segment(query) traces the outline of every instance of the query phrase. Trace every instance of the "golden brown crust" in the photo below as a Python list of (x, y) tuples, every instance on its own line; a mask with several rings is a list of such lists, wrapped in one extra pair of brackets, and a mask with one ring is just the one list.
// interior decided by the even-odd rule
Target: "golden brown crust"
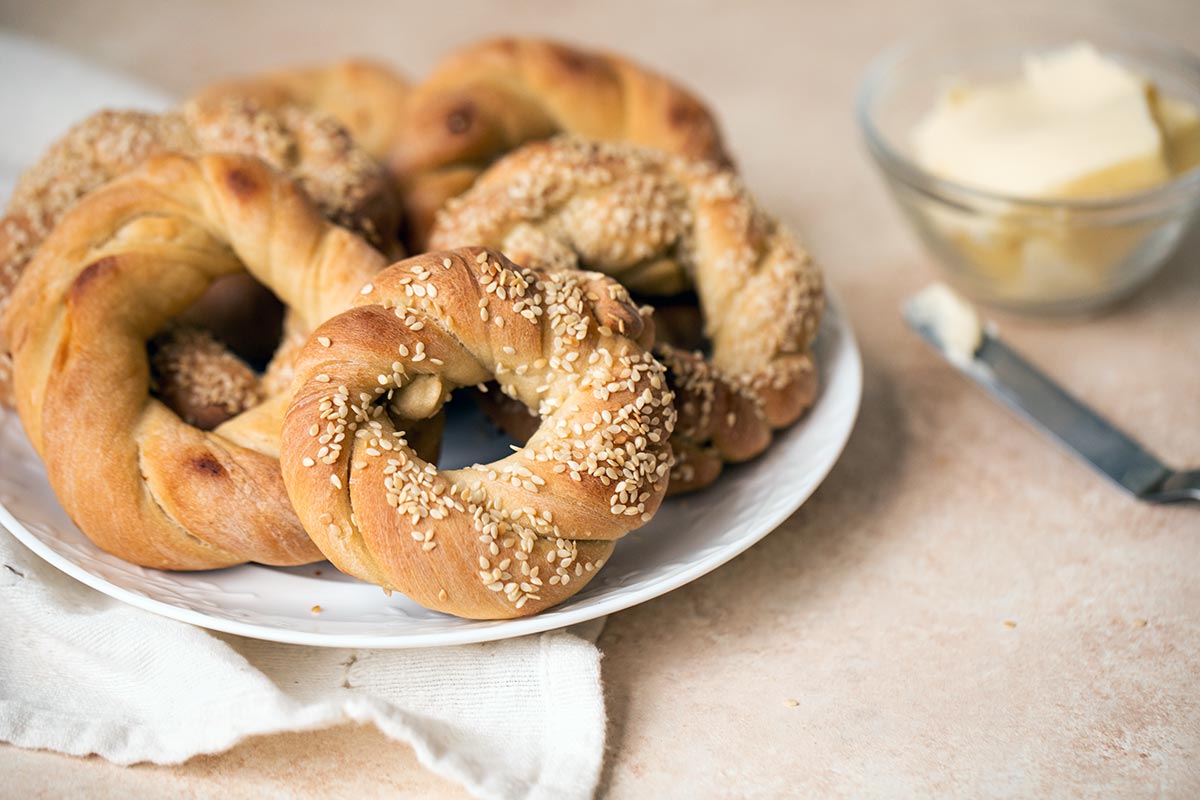
[[(471, 618), (508, 618), (536, 613), (576, 593), (605, 561), (616, 539), (652, 518), (665, 492), (671, 460), (669, 438), (675, 415), (661, 365), (637, 342), (643, 321), (625, 291), (610, 278), (587, 272), (542, 273), (516, 266), (494, 251), (467, 249), (422, 255), (393, 265), (366, 285), (354, 308), (328, 321), (315, 332), (296, 362), (295, 396), (284, 421), (281, 460), (288, 489), (306, 529), (328, 558), (346, 573), (400, 592), (427, 607)], [(492, 464), (442, 471), (415, 455), (398, 414), (420, 420), (438, 413), (449, 391), (494, 378), (505, 393), (538, 410), (544, 423), (520, 451)]]
[(654, 289), (664, 275), (683, 275), (696, 291), (713, 353), (707, 358), (662, 343), (654, 352), (667, 365), (681, 416), (675, 438), (683, 457), (675, 471), (673, 492), (696, 487), (715, 472), (700, 460), (718, 454), (724, 461), (742, 461), (760, 453), (769, 443), (773, 430), (793, 423), (815, 398), (815, 368), (809, 349), (823, 310), (822, 273), (795, 239), (755, 204), (735, 175), (710, 163), (630, 146), (561, 138), (528, 145), (500, 160), (440, 213), (430, 238), (433, 247), (443, 248), (473, 243), (498, 249), (517, 262), (544, 269), (592, 269), (615, 276), (632, 289)]
[[(163, 114), (128, 111), (102, 111), (82, 121), (49, 148), (43, 158), (20, 179), (5, 216), (0, 221), (0, 316), (23, 269), (56, 224), (82, 197), (111, 180), (130, 171), (152, 156), (172, 152), (195, 156), (205, 152), (241, 152), (259, 157), (298, 180), (328, 217), (369, 237), (378, 245), (392, 248), (398, 223), (397, 210), (386, 175), (331, 118), (291, 107), (268, 111), (248, 101), (235, 100)], [(0, 402), (11, 406), (11, 363), (0, 327)], [(189, 312), (195, 322), (222, 311), (209, 300)]]
[(396, 235), (399, 228), (399, 213), (389, 177), (376, 159), (363, 149), (335, 117), (320, 110), (295, 104), (267, 108), (247, 98), (230, 98), (219, 103), (188, 103), (181, 111), (196, 140), (199, 152), (233, 152), (256, 156), (296, 180), (326, 218), (358, 234), (387, 255), (401, 255)]
[[(4, 217), (0, 219), (0, 317), (4, 313), (18, 279), (40, 244), (64, 215), (84, 195), (163, 149), (183, 149), (193, 140), (181, 118), (173, 116), (133, 112), (103, 111), (78, 124), (49, 148), (39, 163), (22, 175), (15, 188)], [(3, 329), (0, 324), (0, 403), (12, 406), (12, 364)]]
[(134, 171), (89, 194), (66, 215), (45, 240), (18, 285), (6, 318), (15, 360), (17, 409), (28, 436), (46, 465), (49, 480), (60, 502), (85, 534), (104, 549), (136, 564), (169, 569), (205, 569), (250, 561), (295, 565), (320, 558), (288, 502), (276, 458), (285, 397), (274, 396), (207, 433), (189, 425), (149, 395), (150, 370), (145, 341), (223, 276), (246, 270), (280, 297), (309, 329), (348, 306), (360, 285), (383, 267), (385, 258), (358, 237), (325, 221), (300, 189), (257, 159), (224, 154), (193, 158), (169, 155), (151, 158)]
[(367, 153), (380, 160), (385, 159), (396, 138), (411, 88), (407, 80), (387, 65), (371, 60), (353, 59), (325, 65), (272, 71), (261, 75), (231, 79), (206, 86), (193, 97), (193, 103), (202, 106), (218, 105), (230, 98), (250, 99), (268, 108), (296, 105), (329, 114), (340, 122)]
[(472, 44), (445, 58), (413, 92), (389, 162), (401, 185), (411, 243), (422, 247), (434, 215), (446, 200), (466, 190), (486, 165), (524, 143), (566, 132), (601, 140), (625, 141), (725, 164), (730, 163), (715, 118), (700, 100), (667, 78), (619, 56), (581, 49), (546, 40), (523, 38), (499, 38)]

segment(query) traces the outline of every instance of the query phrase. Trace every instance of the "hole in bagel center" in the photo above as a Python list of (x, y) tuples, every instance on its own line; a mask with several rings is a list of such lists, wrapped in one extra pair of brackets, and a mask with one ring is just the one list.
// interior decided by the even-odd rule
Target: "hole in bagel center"
[(268, 289), (245, 272), (216, 280), (196, 302), (170, 322), (146, 344), (151, 367), (151, 394), (169, 407), (188, 423), (208, 431), (261, 401), (265, 395), (263, 377), (281, 341), (285, 309), (280, 300)]
[[(519, 446), (525, 441), (525, 437), (514, 437), (493, 422), (475, 397), (480, 394), (473, 388), (454, 392), (444, 407), (445, 423), (437, 465), (439, 469), (458, 469), (478, 463), (485, 464), (502, 459), (512, 454), (512, 446)], [(521, 411), (527, 413), (524, 406), (500, 394), (497, 386), (493, 383), (489, 387), (489, 395), (500, 397), (518, 405)], [(534, 429), (540, 424), (540, 420), (535, 416), (529, 416)]]
[[(502, 393), (495, 381), (489, 383), (487, 394), (481, 394), (478, 387), (451, 387), (429, 373), (407, 381), (399, 394), (393, 389), (377, 395), (372, 401), (365, 392), (358, 397), (371, 403), (373, 413), (382, 412), (416, 455), (444, 471), (499, 461), (512, 455), (542, 422), (528, 411), (524, 405)], [(506, 426), (499, 425), (492, 417), (489, 406), (474, 399), (491, 395), (514, 405), (520, 414), (532, 422), (518, 439)]]
[(687, 351), (701, 351), (707, 355), (711, 355), (711, 344), (705, 335), (703, 314), (700, 308), (698, 296), (692, 291), (668, 296), (654, 296), (634, 294), (633, 298), (637, 303), (649, 305), (654, 308), (655, 338), (657, 342), (666, 343)]
[[(466, 392), (456, 392), (446, 407), (447, 444), (443, 446), (439, 467), (456, 467), (499, 459), (511, 453), (513, 445), (522, 446), (541, 424), (541, 419), (523, 403), (504, 394), (494, 380), (485, 385), (486, 392), (473, 388)], [(692, 291), (670, 296), (634, 296), (634, 301), (654, 306), (656, 340), (682, 349), (711, 354), (710, 344), (704, 334), (703, 317), (697, 296)], [(485, 450), (482, 456), (470, 457), (471, 447)], [(471, 394), (471, 404), (464, 403), (461, 394)], [(458, 437), (450, 444), (452, 432)], [(465, 421), (460, 430), (458, 419)]]

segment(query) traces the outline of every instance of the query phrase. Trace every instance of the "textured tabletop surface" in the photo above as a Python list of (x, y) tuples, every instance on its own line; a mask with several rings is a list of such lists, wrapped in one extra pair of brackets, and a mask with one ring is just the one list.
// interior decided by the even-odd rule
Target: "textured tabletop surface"
[[(180, 93), (220, 74), (352, 54), (380, 55), (418, 76), (447, 48), (491, 32), (544, 33), (622, 50), (688, 81), (719, 110), (741, 167), (760, 199), (799, 229), (845, 301), (863, 347), (866, 375), (862, 418), (841, 462), (808, 504), (753, 550), (693, 585), (612, 617), (601, 640), (611, 725), (602, 791), (609, 796), (1198, 796), (1200, 785), (1200, 509), (1141, 506), (1106, 485), (1013, 419), (932, 356), (900, 323), (898, 303), (934, 276), (930, 264), (890, 204), (860, 145), (850, 109), (855, 83), (868, 59), (891, 40), (930, 22), (946, 4), (930, 0), (657, 4), (649, 1), (428, 4), (279, 2), (248, 4), (26, 3), (0, 0), (0, 26), (29, 33)], [(1089, 321), (1055, 322), (995, 317), (1012, 344), (1171, 462), (1200, 464), (1200, 235), (1148, 287), (1110, 313)], [(267, 737), (175, 768), (132, 767), (0, 747), (1, 795), (155, 796), (460, 796), (462, 791), (423, 770), (408, 749), (367, 728)], [(1200, 3), (1138, 1), (1079, 5), (1077, 13), (1157, 32), (1200, 50)], [(1009, 2), (1007, 15), (1034, 6)]]

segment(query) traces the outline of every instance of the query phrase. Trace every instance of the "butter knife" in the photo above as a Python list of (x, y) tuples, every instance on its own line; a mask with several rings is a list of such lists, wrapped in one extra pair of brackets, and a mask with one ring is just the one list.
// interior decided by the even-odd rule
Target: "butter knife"
[(1159, 504), (1186, 500), (1200, 501), (1200, 470), (1173, 470), (1134, 440), (1072, 395), (1002, 342), (992, 326), (982, 322), (972, 307), (942, 284), (934, 284), (906, 301), (903, 314), (908, 325), (952, 365), (1019, 416), (1054, 439), (1069, 452), (1140, 500)]

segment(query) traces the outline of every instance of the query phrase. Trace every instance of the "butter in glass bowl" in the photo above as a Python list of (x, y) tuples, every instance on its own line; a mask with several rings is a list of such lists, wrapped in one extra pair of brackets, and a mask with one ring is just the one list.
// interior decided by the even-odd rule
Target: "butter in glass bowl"
[[(860, 92), (859, 115), (870, 148), (901, 205), (954, 283), (977, 299), (1023, 310), (1070, 311), (1091, 308), (1127, 293), (1150, 276), (1172, 252), (1195, 216), (1200, 190), (1200, 69), (1190, 56), (1144, 42), (1133, 58), (1128, 47), (1079, 41), (1053, 44), (1013, 41), (989, 48), (958, 49), (925, 45), (877, 62)], [(900, 98), (908, 105), (905, 114), (895, 110)]]

